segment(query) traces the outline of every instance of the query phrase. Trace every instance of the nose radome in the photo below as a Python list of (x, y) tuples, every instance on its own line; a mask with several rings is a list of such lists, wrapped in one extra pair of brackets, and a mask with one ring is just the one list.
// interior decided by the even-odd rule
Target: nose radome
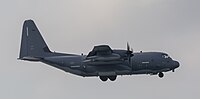
[(180, 66), (179, 62), (178, 61), (174, 61), (174, 67), (177, 68)]

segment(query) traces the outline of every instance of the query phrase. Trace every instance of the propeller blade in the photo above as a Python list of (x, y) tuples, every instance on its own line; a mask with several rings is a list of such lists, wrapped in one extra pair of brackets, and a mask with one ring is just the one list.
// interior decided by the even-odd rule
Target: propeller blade
[(127, 51), (130, 51), (130, 47), (128, 41), (127, 44)]
[(127, 52), (128, 62), (130, 63), (131, 62), (131, 58), (133, 55), (133, 47), (132, 49), (127, 41)]
[(133, 50), (130, 46), (128, 42), (127, 43), (127, 54), (129, 54), (129, 55), (133, 53)]

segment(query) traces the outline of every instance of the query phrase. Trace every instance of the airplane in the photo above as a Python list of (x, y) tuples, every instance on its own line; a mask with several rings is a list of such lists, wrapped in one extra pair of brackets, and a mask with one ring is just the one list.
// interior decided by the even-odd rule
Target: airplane
[(174, 70), (179, 67), (179, 62), (172, 59), (168, 54), (161, 52), (142, 52), (142, 51), (135, 53), (133, 53), (133, 51), (130, 47), (128, 43), (127, 44), (127, 49), (123, 50), (119, 49), (112, 49), (107, 45), (100, 45), (94, 46), (94, 48), (86, 55), (81, 54), (79, 55), (73, 54), (69, 54), (54, 52), (50, 51), (50, 50), (45, 42), (36, 25), (33, 20), (25, 20), (23, 26), (22, 32), (20, 52), (18, 60), (22, 60), (36, 62), (41, 62), (50, 65), (54, 67), (73, 74), (84, 77), (98, 77), (104, 82), (108, 80), (108, 78), (111, 82), (116, 80), (117, 76), (122, 75), (132, 75), (141, 74), (158, 75), (161, 79), (164, 75), (163, 71), (164, 72), (172, 71), (172, 72), (176, 71)]

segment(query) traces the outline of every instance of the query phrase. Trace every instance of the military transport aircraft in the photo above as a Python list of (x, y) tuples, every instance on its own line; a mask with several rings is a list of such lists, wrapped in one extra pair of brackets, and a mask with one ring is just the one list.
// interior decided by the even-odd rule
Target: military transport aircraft
[(112, 49), (107, 45), (102, 45), (94, 46), (94, 48), (90, 51), (88, 55), (86, 55), (80, 54), (82, 55), (69, 54), (59, 53), (50, 51), (50, 50), (44, 40), (35, 24), (33, 20), (26, 20), (23, 25), (22, 35), (21, 42), (20, 54), (18, 59), (23, 60), (39, 62), (43, 62), (44, 63), (73, 74), (78, 75), (84, 77), (90, 77), (94, 76), (98, 77), (103, 81), (107, 81), (108, 79), (112, 81), (115, 81), (118, 75), (124, 75), (143, 74), (158, 75), (161, 79), (164, 75), (163, 72), (173, 71), (174, 72), (176, 68), (180, 67), (179, 66), (179, 62), (172, 60), (168, 54), (161, 52), (143, 52), (133, 53), (128, 43), (127, 44), (127, 49), (123, 50), (116, 49)]

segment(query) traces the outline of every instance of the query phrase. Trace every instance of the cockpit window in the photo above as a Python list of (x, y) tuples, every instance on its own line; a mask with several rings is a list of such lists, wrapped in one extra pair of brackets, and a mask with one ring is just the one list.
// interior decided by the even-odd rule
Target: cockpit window
[(162, 54), (162, 57), (166, 59), (168, 59), (170, 57), (166, 54)]

